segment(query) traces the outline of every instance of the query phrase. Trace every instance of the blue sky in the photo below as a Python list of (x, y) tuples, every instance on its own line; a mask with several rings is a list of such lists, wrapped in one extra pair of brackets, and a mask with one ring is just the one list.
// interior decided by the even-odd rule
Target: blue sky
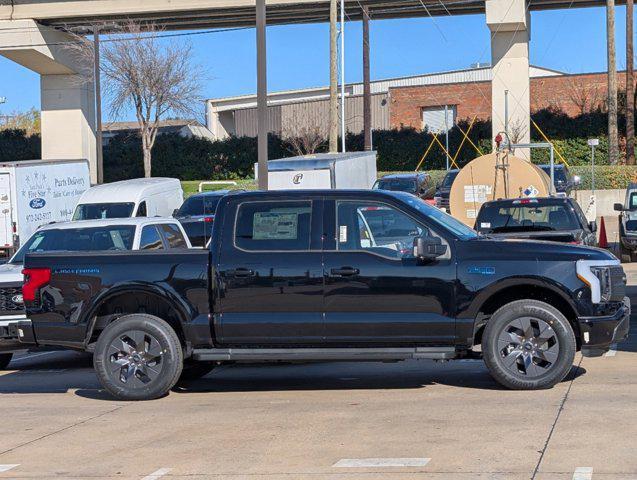
[[(483, 15), (371, 21), (371, 75), (373, 79), (465, 68), (474, 62), (490, 62), (489, 32)], [(606, 24), (604, 8), (574, 9), (534, 12), (531, 21), (532, 31), (530, 59), (533, 64), (574, 73), (606, 70)], [(329, 47), (328, 26), (323, 24), (268, 27), (268, 86), (270, 91), (326, 85), (329, 79), (328, 62)], [(207, 98), (253, 93), (256, 89), (256, 67), (255, 30), (245, 30), (190, 36), (197, 62), (208, 72), (203, 93)], [(39, 76), (0, 56), (0, 96), (7, 96), (8, 102), (0, 107), (0, 114), (39, 106)], [(350, 82), (362, 80), (361, 35), (360, 21), (346, 24), (346, 80)], [(619, 69), (625, 68), (625, 7), (616, 7), (617, 63)]]

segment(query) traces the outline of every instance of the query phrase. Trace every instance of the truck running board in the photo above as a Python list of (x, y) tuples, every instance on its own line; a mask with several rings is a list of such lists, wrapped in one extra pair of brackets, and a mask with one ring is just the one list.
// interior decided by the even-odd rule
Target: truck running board
[(456, 352), (454, 347), (409, 347), (407, 348), (279, 348), (275, 349), (267, 348), (230, 348), (208, 349), (194, 349), (192, 356), (194, 360), (205, 361), (287, 361), (296, 360), (309, 361), (313, 360), (362, 361), (387, 360), (426, 359), (442, 360), (456, 358)]

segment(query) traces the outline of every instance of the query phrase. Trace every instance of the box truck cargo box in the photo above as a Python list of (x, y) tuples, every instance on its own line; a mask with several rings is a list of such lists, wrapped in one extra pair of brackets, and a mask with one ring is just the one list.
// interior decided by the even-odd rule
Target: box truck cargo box
[(43, 224), (70, 220), (76, 205), (83, 192), (90, 187), (89, 166), (87, 160), (33, 160), (0, 163), (0, 254), (10, 254), (20, 246), (20, 241), (25, 241)]
[[(299, 189), (370, 189), (373, 185), (377, 178), (376, 151), (317, 154), (268, 161), (268, 190)], [(258, 164), (255, 164), (255, 177), (258, 181)]]

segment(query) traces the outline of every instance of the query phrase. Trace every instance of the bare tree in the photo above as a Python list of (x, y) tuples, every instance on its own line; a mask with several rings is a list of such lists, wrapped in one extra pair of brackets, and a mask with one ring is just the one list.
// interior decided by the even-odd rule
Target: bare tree
[(512, 144), (516, 144), (520, 142), (524, 137), (524, 136), (527, 131), (527, 128), (523, 120), (519, 118), (518, 119), (510, 121), (508, 127), (508, 133), (509, 139)]
[(585, 79), (574, 76), (569, 79), (567, 89), (567, 93), (570, 100), (578, 109), (580, 114), (590, 113), (600, 106), (602, 100), (602, 96), (598, 85), (586, 82)]
[[(130, 21), (121, 26), (121, 31), (101, 41), (100, 61), (100, 70), (104, 78), (104, 93), (109, 102), (111, 116), (117, 118), (130, 107), (134, 110), (139, 127), (142, 146), (145, 176), (150, 178), (152, 171), (152, 151), (156, 138), (161, 119), (167, 116), (180, 117), (196, 115), (197, 107), (202, 103), (199, 96), (201, 73), (194, 63), (191, 44), (184, 42), (162, 42), (158, 37), (158, 28), (152, 24), (140, 24)], [(93, 43), (82, 37), (78, 37), (78, 41), (68, 47), (91, 64), (94, 60)]]
[(314, 154), (325, 141), (324, 137), (321, 133), (318, 127), (313, 128), (304, 127), (287, 138), (286, 139), (292, 150), (297, 155), (307, 155)]

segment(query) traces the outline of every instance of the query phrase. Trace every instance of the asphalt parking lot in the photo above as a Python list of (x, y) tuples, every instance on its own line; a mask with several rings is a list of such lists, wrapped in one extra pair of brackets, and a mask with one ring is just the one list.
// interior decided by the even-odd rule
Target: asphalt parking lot
[[(589, 360), (578, 356), (569, 378), (550, 391), (518, 392), (502, 390), (491, 378), (481, 361), (465, 361), (442, 364), (426, 361), (395, 363), (331, 364), (223, 367), (158, 401), (135, 403), (115, 401), (100, 389), (88, 356), (71, 352), (44, 352), (17, 356), (7, 371), (0, 373), (0, 399), (4, 414), (0, 426), (0, 480), (15, 478), (193, 479), (200, 478), (247, 479), (578, 479), (637, 479), (637, 321), (634, 317), (631, 337), (604, 357)], [(637, 305), (637, 264), (627, 267), (633, 302)]]

